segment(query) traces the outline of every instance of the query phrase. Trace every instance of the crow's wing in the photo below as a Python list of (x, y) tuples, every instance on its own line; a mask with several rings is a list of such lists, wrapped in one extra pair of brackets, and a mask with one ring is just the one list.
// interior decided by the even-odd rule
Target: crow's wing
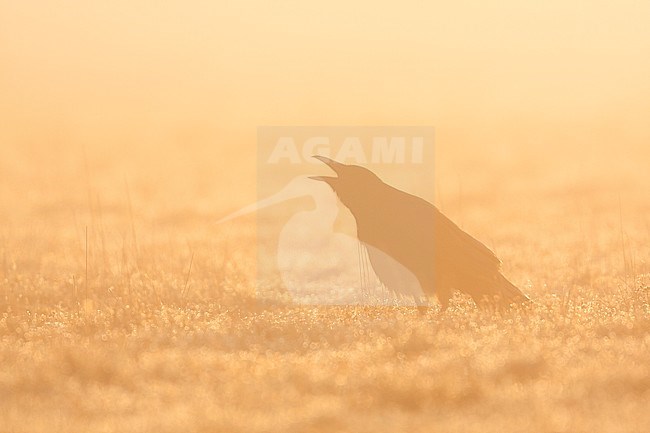
[(356, 214), (359, 240), (384, 252), (403, 265), (417, 276), (425, 292), (435, 291), (437, 286), (457, 287), (458, 280), (470, 275), (479, 276), (492, 276), (499, 272), (500, 261), (489, 248), (462, 230), (430, 203), (420, 198), (386, 185), (386, 190), (379, 208), (369, 214)]
[(462, 268), (468, 271), (483, 272), (493, 272), (499, 270), (501, 263), (497, 256), (486, 246), (481, 242), (464, 231), (431, 204), (431, 218), (434, 229), (434, 235), (433, 239), (437, 251), (436, 258), (454, 268)]
[(389, 207), (385, 213), (395, 216), (388, 225), (403, 239), (404, 248), (409, 248), (434, 259), (434, 266), (440, 266), (442, 271), (461, 268), (468, 271), (489, 272), (499, 271), (501, 262), (492, 251), (482, 243), (464, 231), (437, 209), (434, 205), (419, 197), (404, 192), (391, 187), (392, 191), (392, 199), (387, 203)]

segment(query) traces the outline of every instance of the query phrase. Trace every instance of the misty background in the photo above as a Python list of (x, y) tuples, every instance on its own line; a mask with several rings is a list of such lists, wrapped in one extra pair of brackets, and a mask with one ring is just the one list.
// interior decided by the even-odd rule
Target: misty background
[(255, 199), (256, 135), (258, 125), (430, 125), (435, 127), (440, 197), (449, 207), (473, 191), (518, 192), (525, 202), (528, 176), (548, 191), (589, 188), (595, 180), (615, 186), (617, 196), (632, 188), (648, 186), (642, 169), (649, 156), (650, 49), (650, 4), (641, 2), (557, 1), (526, 3), (508, 0), (493, 4), (478, 1), (438, 2), (405, 1), (397, 4), (334, 1), (311, 4), (298, 1), (182, 1), (46, 2), (0, 0), (0, 189), (5, 219), (22, 207), (84, 204), (89, 190), (101, 192), (104, 203), (123, 203), (127, 182), (136, 207), (147, 208), (163, 200), (162, 211), (193, 206), (211, 213), (244, 205)]

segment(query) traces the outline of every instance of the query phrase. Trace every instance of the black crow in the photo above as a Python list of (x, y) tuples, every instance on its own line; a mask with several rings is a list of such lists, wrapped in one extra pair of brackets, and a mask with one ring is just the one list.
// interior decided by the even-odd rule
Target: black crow
[[(403, 265), (416, 276), (424, 293), (428, 295), (436, 294), (442, 308), (446, 309), (454, 290), (459, 290), (470, 295), (479, 306), (503, 306), (525, 302), (529, 299), (500, 273), (500, 261), (490, 249), (461, 229), (429, 202), (388, 185), (370, 170), (360, 166), (344, 164), (322, 156), (313, 156), (333, 169), (337, 176), (313, 176), (312, 179), (327, 182), (355, 218), (357, 227), (357, 235), (360, 241), (384, 252)], [(369, 259), (379, 279), (383, 282), (381, 266), (374, 266), (372, 254)], [(399, 288), (387, 287), (393, 291)]]

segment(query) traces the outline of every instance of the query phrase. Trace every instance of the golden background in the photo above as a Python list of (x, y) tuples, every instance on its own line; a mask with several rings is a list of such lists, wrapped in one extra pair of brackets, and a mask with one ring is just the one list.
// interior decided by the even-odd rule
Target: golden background
[[(650, 315), (648, 304), (650, 103), (650, 3), (632, 1), (458, 2), (142, 1), (0, 1), (0, 366), (0, 430), (16, 432), (59, 431), (460, 431), (648, 431)], [(256, 200), (256, 132), (259, 125), (433, 125), (436, 131), (436, 204), (458, 224), (491, 247), (504, 262), (503, 272), (535, 301), (530, 310), (492, 317), (460, 299), (448, 313), (419, 315), (409, 310), (259, 307), (252, 292), (255, 241), (251, 218), (223, 228), (213, 224), (220, 216)]]

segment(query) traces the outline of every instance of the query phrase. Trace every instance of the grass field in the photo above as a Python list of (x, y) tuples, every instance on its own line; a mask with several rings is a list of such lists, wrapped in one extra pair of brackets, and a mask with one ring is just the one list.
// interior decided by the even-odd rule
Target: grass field
[[(457, 298), (450, 311), (421, 314), (409, 308), (333, 307), (295, 307), (257, 303), (254, 292), (255, 234), (251, 218), (222, 227), (213, 223), (232, 204), (208, 203), (195, 187), (181, 197), (164, 194), (173, 190), (173, 176), (157, 190), (137, 182), (128, 188), (118, 170), (94, 168), (91, 154), (90, 174), (70, 175), (71, 184), (44, 181), (33, 190), (39, 176), (4, 170), (4, 201), (0, 221), (0, 432), (397, 432), (647, 432), (650, 428), (650, 247), (648, 177), (637, 165), (595, 165), (592, 171), (544, 166), (518, 171), (491, 161), (482, 165), (479, 178), (467, 180), (461, 196), (455, 183), (448, 181), (439, 202), (450, 216), (494, 249), (504, 262), (504, 273), (535, 300), (532, 306), (496, 315), (476, 310), (466, 299)], [(501, 171), (498, 180), (486, 182)]]

